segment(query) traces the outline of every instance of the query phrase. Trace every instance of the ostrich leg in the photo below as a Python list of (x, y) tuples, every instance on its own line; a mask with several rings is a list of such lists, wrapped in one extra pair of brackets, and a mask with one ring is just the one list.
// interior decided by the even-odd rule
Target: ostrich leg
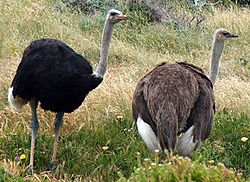
[(31, 100), (30, 103), (31, 108), (32, 112), (31, 127), (32, 131), (31, 138), (32, 136), (31, 141), (31, 147), (30, 158), (30, 162), (29, 169), (32, 174), (34, 164), (34, 160), (35, 144), (36, 138), (39, 127), (39, 121), (38, 123), (36, 108), (37, 110), (38, 101), (36, 100)]
[(56, 156), (58, 148), (58, 144), (59, 134), (60, 129), (63, 123), (63, 120), (64, 112), (59, 112), (56, 114), (55, 123), (55, 134), (53, 148), (53, 152), (51, 160), (51, 164), (49, 166), (50, 169), (53, 168), (54, 164), (56, 160)]

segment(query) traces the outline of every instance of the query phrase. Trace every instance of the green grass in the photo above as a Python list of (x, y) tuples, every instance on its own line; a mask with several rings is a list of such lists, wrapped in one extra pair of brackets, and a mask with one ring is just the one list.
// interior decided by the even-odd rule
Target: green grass
[[(135, 156), (137, 151), (140, 151), (140, 148), (144, 148), (143, 144), (136, 141), (137, 139), (134, 128), (130, 133), (127, 129), (130, 129), (129, 122), (122, 120), (110, 120), (112, 121), (102, 123), (102, 127), (98, 125), (96, 129), (86, 126), (80, 131), (72, 133), (65, 137), (61, 137), (61, 141), (60, 145), (63, 150), (60, 150), (58, 156), (60, 164), (65, 164), (63, 167), (64, 172), (71, 174), (79, 174), (85, 177), (89, 176), (96, 177), (101, 177), (106, 181), (117, 178), (117, 172), (120, 171), (127, 176), (133, 171), (133, 167), (137, 165)], [(35, 168), (39, 172), (46, 169), (50, 157), (52, 142), (52, 136), (39, 136), (37, 140), (36, 164), (34, 164), (40, 168)], [(17, 152), (29, 154), (29, 141), (26, 137), (24, 138), (20, 137), (20, 135), (8, 135), (4, 142), (0, 141), (6, 145), (0, 147), (5, 149), (7, 151), (12, 151), (6, 157), (11, 159), (15, 158)], [(109, 150), (105, 151), (101, 148), (104, 146), (109, 146)], [(28, 160), (24, 163), (28, 166)]]
[(24, 180), (20, 177), (16, 177), (7, 172), (4, 168), (0, 166), (0, 180), (1, 182), (8, 181), (22, 181)]
[[(136, 155), (138, 151), (146, 157), (150, 156), (144, 145), (138, 136), (132, 123), (131, 119), (112, 119), (108, 121), (104, 121), (99, 124), (90, 126), (91, 125), (86, 125), (79, 131), (75, 131), (65, 136), (60, 136), (60, 149), (58, 153), (59, 164), (59, 168), (63, 168), (63, 173), (79, 175), (86, 177), (91, 177), (102, 178), (106, 181), (117, 179), (117, 172), (119, 171), (128, 177), (133, 171), (134, 167), (137, 167)], [(30, 137), (21, 133), (13, 134), (6, 132), (0, 141), (0, 147), (2, 150), (0, 156), (14, 161), (17, 155), (25, 154), (29, 157), (30, 143)], [(35, 171), (38, 173), (47, 169), (49, 162), (52, 150), (53, 139), (52, 136), (44, 135), (39, 135), (37, 139), (35, 158)], [(29, 161), (27, 158), (22, 165), (27, 166)], [(106, 151), (101, 148), (108, 145), (109, 149)], [(63, 175), (59, 171), (58, 176)]]
[(216, 120), (213, 127), (213, 131), (211, 136), (209, 140), (205, 142), (200, 151), (200, 156), (201, 160), (214, 160), (216, 163), (221, 162), (225, 164), (225, 166), (232, 168), (244, 174), (245, 176), (250, 177), (250, 141), (242, 142), (241, 139), (243, 137), (250, 137), (250, 120), (246, 115), (242, 115), (237, 117), (231, 117), (225, 110), (225, 112), (217, 115)]
[[(114, 118), (108, 121), (103, 121), (98, 124), (86, 125), (78, 131), (74, 131), (66, 136), (62, 134), (60, 138), (58, 157), (58, 166), (53, 175), (58, 178), (61, 178), (67, 174), (70, 179), (77, 175), (78, 177), (98, 179), (106, 181), (113, 181), (119, 179), (119, 174), (126, 178), (130, 177), (136, 168), (141, 167), (138, 161), (138, 155), (142, 162), (144, 158), (148, 158), (154, 162), (157, 162), (153, 156), (149, 153), (135, 129), (133, 122), (130, 117), (119, 119)], [(242, 173), (244, 177), (250, 177), (250, 164), (249, 159), (250, 141), (244, 143), (240, 140), (242, 136), (249, 136), (250, 132), (249, 127), (249, 118), (244, 115), (237, 117), (233, 117), (226, 113), (216, 114), (215, 124), (212, 135), (205, 143), (200, 150), (196, 154), (193, 160), (201, 177), (209, 176), (208, 172), (202, 175), (202, 170), (199, 172), (200, 163), (206, 163), (209, 168), (211, 159), (214, 164), (223, 163), (226, 167), (231, 168), (233, 172)], [(20, 167), (28, 166), (29, 162), (28, 158), (30, 150), (30, 139), (29, 135), (21, 133), (13, 134), (6, 132), (0, 140), (0, 152), (1, 160), (6, 159), (17, 162), (19, 162), (14, 160), (17, 155), (26, 154), (27, 159), (18, 164)], [(46, 170), (49, 163), (52, 150), (53, 138), (51, 135), (38, 134), (35, 157), (35, 172), (38, 174)], [(25, 177), (28, 174), (22, 170), (21, 176)], [(109, 149), (106, 151), (101, 148), (108, 145)]]

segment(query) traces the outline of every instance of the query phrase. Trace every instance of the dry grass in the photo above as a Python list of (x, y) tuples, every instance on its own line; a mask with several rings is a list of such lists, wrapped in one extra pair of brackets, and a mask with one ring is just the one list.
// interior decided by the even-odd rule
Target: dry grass
[[(73, 113), (65, 115), (64, 132), (68, 133), (78, 128), (79, 129), (87, 123), (94, 123), (111, 118), (115, 116), (124, 116), (131, 113), (131, 102), (134, 89), (139, 78), (143, 72), (147, 72), (147, 70), (143, 70), (136, 68), (136, 65), (118, 65), (120, 66), (110, 68), (105, 78), (105, 81), (94, 91), (89, 94), (84, 103), (84, 104)], [(250, 84), (246, 81), (244, 81), (236, 77), (224, 77), (219, 79), (215, 86), (216, 105), (217, 111), (221, 112), (225, 109), (229, 110), (230, 113), (235, 114), (243, 112), (249, 115), (250, 113)], [(10, 79), (14, 72), (17, 65), (17, 61), (8, 61), (8, 63), (14, 62), (6, 69), (2, 69), (0, 73), (8, 78), (1, 81), (5, 88), (1, 92), (1, 96), (4, 100), (4, 104), (3, 108), (0, 112), (1, 128), (7, 131), (15, 132), (16, 127), (23, 126), (24, 131), (29, 132), (30, 109), (27, 104), (22, 113), (15, 113), (8, 108), (7, 101), (7, 87), (12, 79)], [(51, 135), (53, 132), (53, 124), (54, 114), (40, 110), (39, 111), (39, 117), (42, 122), (41, 133), (50, 131)]]
[(230, 113), (235, 114), (243, 112), (249, 115), (250, 113), (250, 86), (249, 82), (243, 81), (237, 78), (233, 77), (232, 78), (228, 77), (230, 78), (224, 78), (218, 81), (215, 87), (216, 103), (217, 103), (216, 107), (218, 111), (223, 111), (221, 110), (227, 109)]
[[(58, 180), (58, 177), (50, 171), (44, 171), (38, 174), (26, 175), (25, 176), (22, 181), (31, 181), (36, 182), (51, 181), (55, 182), (58, 181), (63, 182), (70, 181), (72, 178), (76, 180), (74, 181), (99, 181), (96, 179), (92, 179), (94, 178), (88, 179), (87, 179), (79, 175), (70, 175), (64, 174), (66, 175), (59, 177), (62, 179)], [(28, 169), (25, 165), (24, 163), (20, 162), (12, 161), (8, 160), (8, 161), (4, 159), (3, 161), (0, 161), (0, 166), (2, 166), (7, 173), (12, 175), (13, 176), (17, 179), (21, 176), (24, 176)], [(58, 170), (62, 170), (64, 166), (63, 165), (58, 167)]]

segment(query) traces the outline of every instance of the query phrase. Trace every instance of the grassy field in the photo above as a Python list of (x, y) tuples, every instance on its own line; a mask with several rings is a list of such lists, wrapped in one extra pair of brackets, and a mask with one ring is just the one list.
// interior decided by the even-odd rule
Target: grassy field
[[(206, 18), (199, 27), (183, 28), (149, 22), (149, 17), (143, 8), (122, 6), (120, 5), (122, 1), (117, 1), (118, 8), (128, 15), (129, 19), (115, 27), (109, 58), (109, 67), (103, 83), (87, 97), (83, 105), (73, 113), (65, 115), (64, 124), (61, 131), (58, 158), (58, 167), (52, 172), (46, 171), (52, 150), (54, 114), (39, 109), (38, 114), (40, 125), (35, 154), (35, 175), (28, 175), (26, 169), (29, 162), (30, 142), (30, 109), (27, 105), (22, 113), (16, 113), (8, 108), (7, 97), (7, 91), (25, 48), (33, 40), (43, 37), (49, 37), (59, 39), (65, 42), (91, 62), (94, 68), (97, 64), (99, 59), (100, 42), (104, 17), (102, 13), (93, 16), (69, 11), (64, 4), (57, 0), (43, 0), (39, 1), (23, 0), (7, 0), (0, 2), (0, 132), (0, 181), (30, 180), (32, 181), (61, 179), (63, 181), (75, 180), (112, 181), (120, 179), (122, 182), (131, 176), (131, 181), (138, 181), (138, 174), (144, 179), (171, 179), (169, 178), (149, 178), (160, 174), (140, 172), (140, 169), (149, 169), (145, 157), (156, 164), (158, 159), (150, 155), (136, 131), (131, 114), (131, 101), (134, 89), (139, 78), (159, 63), (165, 61), (172, 63), (176, 61), (185, 60), (208, 70), (212, 37), (214, 30), (221, 27), (225, 28), (239, 35), (239, 38), (226, 43), (221, 65), (219, 77), (215, 85), (216, 107), (217, 112), (211, 136), (202, 146), (191, 161), (184, 159), (170, 159), (164, 163), (163, 168), (159, 164), (157, 171), (170, 171), (166, 164), (170, 163), (175, 170), (171, 176), (177, 176), (181, 173), (175, 167), (181, 164), (184, 170), (191, 165), (197, 166), (191, 176), (198, 176), (196, 181), (212, 181), (217, 178), (210, 179), (205, 177), (211, 175), (202, 168), (214, 170), (213, 166), (224, 166), (217, 175), (224, 174), (226, 180), (243, 181), (250, 178), (250, 141), (242, 142), (241, 137), (250, 137), (250, 16), (250, 9), (233, 7), (225, 8), (212, 8), (203, 13)], [(26, 155), (26, 159), (19, 161), (15, 158), (22, 155)], [(179, 177), (172, 180), (178, 181), (187, 179)], [(103, 150), (104, 145), (109, 147), (108, 151)], [(228, 167), (230, 172), (226, 173)]]

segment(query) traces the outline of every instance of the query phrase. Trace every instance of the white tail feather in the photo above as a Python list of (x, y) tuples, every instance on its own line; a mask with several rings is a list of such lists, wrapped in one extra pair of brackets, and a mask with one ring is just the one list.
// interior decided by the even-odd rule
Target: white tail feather
[(198, 141), (193, 141), (193, 132), (194, 126), (191, 127), (181, 136), (179, 141), (178, 142), (177, 149), (178, 153), (182, 156), (192, 157), (193, 153), (193, 151), (199, 147), (201, 142), (197, 140)]
[(149, 124), (148, 124), (141, 119), (141, 117), (138, 117), (136, 122), (138, 131), (143, 140), (147, 147), (150, 151), (150, 152), (155, 153), (158, 151), (162, 151), (160, 149), (160, 145), (158, 139), (152, 129)]
[(10, 89), (9, 87), (8, 94), (8, 100), (10, 108), (18, 112), (21, 112), (22, 111), (22, 107), (26, 104), (27, 104), (28, 101), (19, 97), (18, 96), (14, 98), (13, 95), (13, 87), (11, 87)]

